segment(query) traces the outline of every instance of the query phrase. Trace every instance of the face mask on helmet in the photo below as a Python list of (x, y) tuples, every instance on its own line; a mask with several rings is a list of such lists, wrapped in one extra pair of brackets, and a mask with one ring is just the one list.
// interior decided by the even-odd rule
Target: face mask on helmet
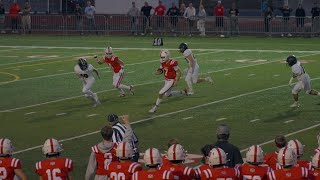
[(179, 45), (179, 49), (182, 54), (187, 48), (188, 50), (188, 47), (186, 43), (182, 43)]
[(88, 68), (88, 64), (85, 58), (81, 58), (78, 60), (78, 64), (80, 68), (80, 69), (84, 71), (85, 70)]
[(105, 49), (105, 53), (107, 58), (111, 58), (113, 54), (112, 47), (108, 47)]
[(0, 156), (11, 156), (13, 152), (14, 149), (12, 144), (11, 141), (11, 140), (5, 138), (1, 138), (0, 141)]
[(162, 50), (160, 53), (160, 63), (163, 63), (169, 60), (170, 56), (170, 54), (168, 50)]

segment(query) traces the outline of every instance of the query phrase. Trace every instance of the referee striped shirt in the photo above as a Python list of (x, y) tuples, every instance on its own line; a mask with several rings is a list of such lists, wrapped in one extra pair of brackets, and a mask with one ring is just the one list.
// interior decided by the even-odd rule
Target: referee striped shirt
[[(112, 126), (113, 130), (113, 133), (112, 138), (113, 142), (121, 142), (123, 141), (123, 137), (126, 131), (126, 127), (122, 124), (118, 122)], [(137, 137), (134, 132), (133, 134), (133, 138), (132, 136), (133, 143), (132, 141), (133, 148), (137, 148), (136, 145), (139, 142)]]

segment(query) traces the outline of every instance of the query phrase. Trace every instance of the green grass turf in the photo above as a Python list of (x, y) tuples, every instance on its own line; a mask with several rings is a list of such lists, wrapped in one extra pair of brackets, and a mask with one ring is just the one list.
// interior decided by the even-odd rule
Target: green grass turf
[[(12, 139), (17, 151), (40, 145), (49, 137), (54, 137), (60, 140), (96, 131), (107, 122), (105, 117), (108, 113), (129, 114), (132, 122), (136, 122), (133, 126), (140, 139), (142, 151), (151, 145), (165, 151), (167, 141), (171, 138), (178, 138), (190, 153), (199, 154), (199, 149), (205, 144), (214, 142), (216, 125), (226, 122), (231, 128), (231, 142), (244, 149), (253, 144), (259, 144), (273, 139), (275, 135), (290, 133), (319, 124), (320, 98), (301, 94), (301, 108), (291, 109), (291, 89), (287, 84), (291, 74), (289, 68), (282, 63), (289, 54), (294, 54), (306, 62), (303, 66), (313, 79), (312, 84), (314, 89), (320, 89), (319, 61), (320, 55), (318, 39), (259, 38), (245, 37), (225, 39), (215, 38), (164, 38), (165, 47), (152, 47), (152, 38), (118, 37), (90, 37), (42, 36), (3, 36), (0, 45), (0, 117), (0, 136)], [(177, 48), (180, 42), (187, 42), (197, 57), (202, 75), (214, 77), (215, 82), (213, 86), (208, 84), (198, 84), (194, 86), (195, 95), (169, 98), (164, 100), (157, 113), (151, 115), (147, 112), (155, 102), (158, 92), (163, 85), (163, 77), (153, 75), (154, 70), (159, 66), (159, 48)], [(133, 96), (129, 94), (123, 98), (118, 98), (118, 92), (112, 88), (112, 72), (103, 65), (99, 66), (91, 57), (95, 54), (102, 55), (104, 47), (109, 44), (114, 47), (117, 55), (124, 61), (126, 74), (123, 83), (135, 85), (137, 93)], [(81, 94), (82, 84), (73, 73), (73, 68), (79, 56), (87, 56), (89, 62), (99, 69), (102, 78), (97, 80), (93, 88), (102, 101), (102, 105), (96, 108)], [(64, 150), (63, 155), (69, 157), (75, 161), (74, 179), (83, 179), (91, 146), (101, 141), (98, 133), (63, 142)], [(39, 148), (14, 155), (22, 160), (23, 167), (31, 179), (36, 179), (33, 170), (35, 162), (43, 158)], [(313, 149), (317, 146), (315, 138), (320, 129), (317, 127), (288, 138), (299, 138), (306, 146), (304, 159), (310, 159)], [(171, 50), (172, 56), (179, 61), (181, 70), (187, 69), (187, 64), (176, 50)], [(263, 147), (267, 153), (274, 150), (271, 143)], [(176, 90), (185, 88), (185, 83), (182, 78)], [(117, 49), (119, 48), (151, 48), (147, 50)], [(48, 46), (48, 48), (29, 48), (29, 46)], [(11, 48), (7, 46), (28, 46), (23, 48)], [(49, 47), (74, 47), (76, 48), (53, 48)], [(289, 120), (295, 120), (289, 124), (284, 122)], [(255, 60), (267, 60), (259, 62), (251, 62)], [(67, 113), (61, 116), (55, 116), (60, 113)], [(86, 117), (91, 114), (99, 114), (91, 117)], [(235, 50), (254, 50), (240, 52)], [(259, 50), (271, 50), (266, 53)], [(236, 60), (247, 60), (242, 63)], [(227, 118), (221, 121), (215, 121), (222, 118)], [(255, 119), (260, 121), (250, 122)]]

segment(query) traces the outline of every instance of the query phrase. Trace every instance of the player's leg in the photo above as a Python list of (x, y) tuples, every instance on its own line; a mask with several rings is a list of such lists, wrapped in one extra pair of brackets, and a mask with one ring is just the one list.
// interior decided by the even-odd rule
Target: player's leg
[(148, 111), (151, 113), (152, 113), (156, 112), (162, 100), (165, 93), (169, 91), (171, 91), (169, 90), (173, 87), (174, 81), (175, 80), (165, 80), (165, 84), (164, 86), (159, 92), (158, 98), (157, 98), (155, 106), (153, 106), (153, 108)]
[(120, 97), (124, 97), (125, 95), (125, 93), (123, 89), (118, 86), (122, 83), (121, 82), (123, 77), (121, 73), (114, 73), (113, 78), (113, 86), (119, 90), (120, 96)]
[(94, 82), (94, 80), (87, 80), (87, 81), (83, 83), (83, 87), (82, 92), (84, 93), (85, 97), (86, 97), (91, 100), (95, 102), (96, 101), (95, 99), (95, 95), (91, 90), (91, 88)]
[(312, 95), (320, 95), (320, 92), (319, 92), (316, 90), (311, 89), (311, 84), (310, 77), (306, 75), (306, 76), (303, 81), (304, 89), (307, 94)]
[(121, 84), (122, 78), (123, 80), (124, 73), (123, 71), (120, 75), (120, 77), (121, 77), (119, 82), (117, 83), (119, 83), (118, 87), (121, 89), (126, 89), (130, 91), (133, 96), (134, 94), (134, 90), (133, 85), (128, 86), (128, 85)]
[(209, 76), (208, 76), (204, 78), (199, 78), (199, 65), (196, 65), (193, 73), (192, 76), (193, 83), (198, 83), (207, 82), (211, 84), (213, 84), (213, 79)]
[(193, 94), (193, 86), (192, 77), (192, 73), (187, 73), (186, 77), (185, 78), (186, 83), (188, 87), (187, 92), (188, 96), (189, 95)]
[(300, 106), (299, 101), (299, 97), (298, 93), (303, 89), (303, 86), (301, 81), (300, 81), (293, 87), (292, 92), (292, 97), (293, 95), (294, 103), (289, 107), (298, 107)]

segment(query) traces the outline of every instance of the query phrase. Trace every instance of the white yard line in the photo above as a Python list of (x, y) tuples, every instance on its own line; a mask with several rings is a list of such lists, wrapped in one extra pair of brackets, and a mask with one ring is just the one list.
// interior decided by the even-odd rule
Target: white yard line
[(254, 122), (262, 120), (260, 119), (253, 119), (255, 120), (250, 120), (251, 123)]
[(68, 114), (66, 113), (60, 113), (56, 114), (56, 116), (62, 116)]
[[(133, 124), (137, 124), (155, 119), (161, 117), (165, 117), (170, 115), (177, 114), (183, 112), (188, 112), (191, 110), (207, 106), (220, 103), (223, 102), (251, 95), (263, 92), (280, 88), (287, 87), (287, 84), (284, 85), (276, 86), (259, 90), (247, 93), (242, 94), (235, 96), (219, 100), (206, 103), (188, 108), (183, 109), (176, 111), (171, 112), (159, 115), (157, 115), (147, 118), (136, 121), (131, 123), (133, 126)], [(93, 132), (92, 132), (69, 138), (60, 140), (60, 142), (64, 142), (80, 138), (95, 134), (101, 131), (95, 131)], [(298, 132), (302, 132), (311, 129), (315, 127), (320, 126), (320, 124), (318, 124), (307, 128), (303, 129), (289, 134), (285, 136), (287, 136), (292, 135), (297, 133)], [(22, 150), (15, 152), (15, 154), (16, 154), (28, 151), (42, 147), (42, 146), (38, 145), (40, 146), (36, 146)], [(274, 140), (259, 144), (262, 145), (270, 143), (275, 141)], [(320, 77), (312, 79), (312, 80), (316, 80), (320, 79)], [(247, 150), (245, 149), (246, 150), (241, 150), (243, 151)]]
[(216, 122), (226, 120), (228, 118), (220, 118), (215, 120), (218, 121)]
[(194, 117), (191, 116), (189, 117), (181, 118), (184, 120), (192, 119)]
[(251, 76), (255, 76), (257, 74), (249, 74), (248, 76), (250, 77)]
[(25, 115), (29, 115), (37, 113), (35, 112), (29, 112), (27, 113), (23, 114)]
[(295, 121), (296, 120), (286, 120), (288, 121), (285, 121), (283, 122), (287, 124)]
[(97, 114), (89, 114), (91, 115), (87, 115), (87, 117), (91, 117), (99, 115)]

